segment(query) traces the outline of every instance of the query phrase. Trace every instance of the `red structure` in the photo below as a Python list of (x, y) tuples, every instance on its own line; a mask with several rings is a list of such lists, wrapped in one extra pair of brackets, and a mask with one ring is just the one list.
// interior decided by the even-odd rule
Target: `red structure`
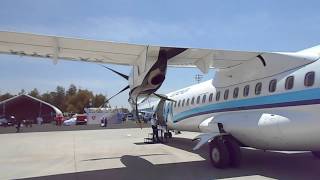
[(43, 122), (47, 123), (55, 120), (56, 117), (62, 115), (62, 112), (56, 107), (48, 103), (41, 100), (28, 95), (22, 94), (0, 102), (0, 115), (5, 116), (8, 120), (11, 116), (15, 116), (16, 119), (25, 120), (30, 120), (35, 123), (37, 122), (37, 118), (42, 118)]

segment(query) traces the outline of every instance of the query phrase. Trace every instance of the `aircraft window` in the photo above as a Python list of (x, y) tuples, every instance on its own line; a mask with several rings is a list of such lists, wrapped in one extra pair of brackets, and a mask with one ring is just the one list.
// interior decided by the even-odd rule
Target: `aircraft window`
[(206, 95), (204, 95), (202, 101), (202, 103), (205, 103), (206, 99)]
[(193, 97), (191, 101), (192, 106), (194, 103), (195, 98)]
[(189, 97), (186, 102), (186, 106), (189, 106), (189, 99), (190, 101)]
[(246, 97), (249, 95), (249, 90), (250, 86), (248, 85), (247, 84), (244, 88), (243, 92), (243, 96)]
[(228, 99), (229, 89), (226, 89), (224, 93), (224, 99), (227, 100)]
[(216, 94), (216, 101), (219, 101), (220, 99), (220, 92), (219, 90)]
[(200, 102), (200, 96), (198, 96), (197, 99), (197, 104), (201, 103)]
[(181, 100), (179, 100), (178, 103), (178, 107), (180, 107)]
[(233, 98), (238, 98), (239, 91), (239, 87), (236, 87), (233, 92)]
[(275, 92), (276, 91), (277, 81), (278, 80), (274, 79), (270, 81), (269, 86), (269, 92)]
[(262, 84), (261, 82), (260, 82), (256, 84), (255, 89), (255, 94), (257, 95), (261, 94)]
[(289, 90), (293, 88), (294, 84), (294, 76), (290, 76), (286, 78), (285, 87), (286, 90)]
[(312, 72), (308, 72), (305, 76), (304, 85), (310, 87), (308, 86), (313, 86), (315, 78), (315, 72), (311, 71)]
[(212, 92), (209, 96), (209, 102), (212, 102), (213, 98), (213, 94)]
[(183, 107), (185, 103), (185, 99), (183, 99), (182, 103), (182, 107)]

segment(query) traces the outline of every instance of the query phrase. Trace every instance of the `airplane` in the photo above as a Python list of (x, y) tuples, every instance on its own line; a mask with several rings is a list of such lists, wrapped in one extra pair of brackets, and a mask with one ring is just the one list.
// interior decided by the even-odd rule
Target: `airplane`
[[(123, 89), (119, 93), (129, 89), (129, 102), (138, 112), (138, 104), (143, 102), (148, 97), (155, 96), (160, 98), (156, 110), (162, 122), (167, 124), (169, 136), (172, 130), (201, 132), (201, 134), (193, 139), (199, 141), (193, 150), (198, 149), (204, 145), (209, 144), (209, 155), (212, 165), (217, 168), (239, 167), (241, 160), (241, 152), (240, 147), (250, 147), (265, 150), (292, 151), (311, 151), (315, 157), (320, 158), (320, 122), (319, 118), (320, 90), (320, 45), (296, 52), (254, 52), (176, 47), (167, 47), (87, 40), (24, 33), (0, 31), (0, 53), (53, 59), (53, 63), (57, 63), (59, 59), (108, 64), (116, 64), (132, 66), (131, 75), (126, 75), (108, 68), (129, 81), (129, 85)], [(186, 67), (197, 68), (206, 73), (211, 69), (215, 70), (215, 76), (211, 80), (164, 95), (155, 93), (165, 80), (167, 67)]]

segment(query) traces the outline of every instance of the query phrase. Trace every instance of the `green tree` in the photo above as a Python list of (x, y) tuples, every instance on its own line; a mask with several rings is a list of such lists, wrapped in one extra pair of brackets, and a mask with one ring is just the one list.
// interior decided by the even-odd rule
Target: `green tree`
[(105, 103), (106, 99), (106, 97), (104, 95), (100, 94), (96, 95), (95, 95), (93, 99), (93, 107), (99, 107)]
[(40, 94), (38, 90), (36, 89), (38, 88), (34, 88), (33, 90), (28, 93), (28, 95), (29, 95), (36, 98), (40, 98)]
[(73, 84), (72, 83), (69, 87), (69, 89), (67, 91), (66, 95), (68, 96), (72, 96), (76, 94), (77, 93), (77, 89), (75, 85)]
[(57, 86), (56, 90), (56, 94), (55, 94), (56, 96), (54, 97), (54, 101), (58, 108), (62, 110), (63, 111), (67, 110), (66, 109), (66, 97), (65, 88), (64, 88), (61, 86)]
[(0, 96), (0, 101), (3, 101), (10, 98), (14, 96), (15, 95), (11, 95), (10, 93), (6, 93)]

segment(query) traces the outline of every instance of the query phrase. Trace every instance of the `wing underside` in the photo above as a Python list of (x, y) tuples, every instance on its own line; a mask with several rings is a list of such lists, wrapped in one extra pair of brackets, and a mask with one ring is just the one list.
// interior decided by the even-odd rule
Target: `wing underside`
[[(145, 67), (149, 60), (153, 62), (158, 58), (159, 50), (164, 47), (156, 46), (131, 44), (102, 41), (88, 40), (42, 35), (23, 33), (0, 31), (0, 53), (5, 54), (10, 54), (24, 56), (47, 58), (53, 59), (55, 62), (59, 59), (100, 63), (104, 63), (139, 66), (139, 67)], [(279, 56), (288, 56), (283, 54), (260, 52), (232, 51), (228, 50), (201, 49), (195, 48), (186, 48), (186, 50), (179, 54), (168, 59), (168, 66), (175, 67), (196, 67), (206, 74), (210, 68), (223, 69), (228, 69), (253, 60), (259, 60), (264, 59), (259, 57), (267, 56), (271, 54)]]

